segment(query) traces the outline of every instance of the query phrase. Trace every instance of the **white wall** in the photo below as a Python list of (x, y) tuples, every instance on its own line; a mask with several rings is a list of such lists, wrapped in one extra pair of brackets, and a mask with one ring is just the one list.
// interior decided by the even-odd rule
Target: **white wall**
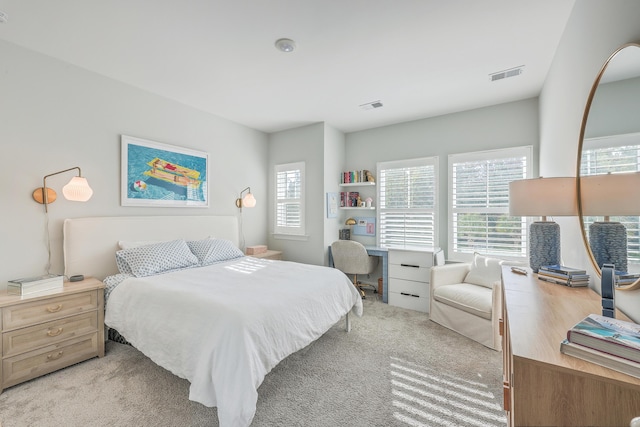
[[(393, 125), (347, 134), (345, 169), (367, 169), (375, 171), (377, 162), (422, 157), (439, 156), (439, 231), (439, 246), (446, 251), (447, 247), (448, 209), (448, 154), (532, 145), (536, 154), (538, 149), (538, 102), (536, 98), (526, 100)], [(366, 244), (376, 244), (375, 238), (357, 236), (356, 239)], [(537, 157), (534, 153), (534, 177), (537, 170)]]
[[(49, 178), (46, 183), (61, 196), (49, 209), (53, 268), (51, 272), (62, 273), (62, 220), (67, 217), (145, 215), (234, 215), (237, 211), (234, 202), (240, 191), (250, 185), (258, 201), (257, 208), (244, 210), (244, 228), (247, 244), (266, 243), (266, 214), (268, 138), (265, 134), (101, 76), (0, 40), (0, 157), (2, 164), (0, 171), (0, 204), (3, 208), (0, 224), (1, 284), (13, 278), (44, 273), (47, 260), (44, 207), (31, 200), (31, 192), (42, 185), (44, 175), (78, 165), (94, 190), (94, 197), (86, 203), (70, 202), (62, 198), (61, 189), (74, 174), (70, 173)], [(141, 208), (120, 206), (120, 134), (129, 135), (208, 152), (210, 156), (210, 208)]]
[[(611, 53), (624, 43), (640, 41), (640, 27), (637, 22), (640, 15), (640, 2), (633, 0), (610, 0), (605, 2), (597, 0), (581, 0), (576, 2), (540, 97), (540, 173), (546, 176), (575, 176), (579, 135), (584, 110), (590, 89), (600, 69)], [(591, 266), (581, 236), (578, 217), (556, 218), (561, 227), (563, 260), (567, 265), (588, 267), (591, 276), (597, 277)], [(640, 292), (617, 292), (616, 305), (636, 321), (640, 321)], [(599, 280), (595, 280), (592, 286), (599, 290)]]
[(336, 193), (340, 193), (339, 180), (340, 174), (344, 171), (345, 153), (345, 135), (340, 131), (326, 124), (325, 125), (324, 152), (324, 189), (325, 193), (324, 218), (324, 238), (323, 251), (325, 255), (324, 265), (328, 265), (328, 247), (333, 241), (338, 240), (339, 231), (343, 226), (340, 213), (334, 218), (327, 218), (326, 192)]

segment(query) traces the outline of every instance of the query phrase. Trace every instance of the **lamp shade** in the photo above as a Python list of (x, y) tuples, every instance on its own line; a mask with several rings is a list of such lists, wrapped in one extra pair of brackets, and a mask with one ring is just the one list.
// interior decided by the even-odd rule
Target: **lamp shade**
[(242, 206), (244, 207), (251, 208), (255, 207), (256, 203), (256, 200), (252, 193), (249, 192), (243, 197), (242, 202)]
[(580, 177), (580, 186), (582, 213), (586, 216), (630, 216), (640, 215), (640, 172), (634, 172), (632, 173), (623, 173), (607, 174), (584, 176)]
[(514, 216), (578, 216), (578, 210), (576, 192), (576, 177), (557, 177), (541, 178), (526, 179), (513, 181), (509, 184), (509, 215)]
[(77, 176), (72, 178), (68, 184), (63, 187), (62, 191), (64, 196), (67, 200), (74, 201), (80, 201), (84, 202), (89, 200), (93, 196), (93, 191), (84, 177)]

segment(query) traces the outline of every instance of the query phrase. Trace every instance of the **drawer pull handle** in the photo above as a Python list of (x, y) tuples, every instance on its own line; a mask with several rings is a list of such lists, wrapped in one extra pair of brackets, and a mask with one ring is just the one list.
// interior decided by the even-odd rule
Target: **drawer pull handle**
[(419, 298), (421, 297), (418, 295), (412, 294), (401, 292), (401, 295), (414, 297)]
[(60, 335), (64, 328), (60, 327), (55, 330), (53, 330), (49, 329), (47, 333), (48, 336), (50, 337), (54, 337)]
[(63, 352), (62, 350), (56, 353), (48, 354), (47, 356), (47, 361), (56, 360), (63, 356)]
[(54, 313), (60, 311), (62, 308), (62, 304), (58, 304), (55, 306), (51, 307), (47, 307), (47, 312), (52, 313)]
[(400, 265), (403, 267), (420, 268), (420, 266), (419, 265), (405, 264), (401, 263)]

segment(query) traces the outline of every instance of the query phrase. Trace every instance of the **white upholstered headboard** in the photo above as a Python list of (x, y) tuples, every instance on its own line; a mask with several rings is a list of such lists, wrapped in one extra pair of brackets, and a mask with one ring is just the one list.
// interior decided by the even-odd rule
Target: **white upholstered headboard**
[(81, 274), (102, 280), (107, 276), (118, 273), (115, 261), (115, 253), (119, 248), (118, 241), (163, 241), (175, 239), (195, 240), (210, 237), (229, 239), (237, 246), (239, 241), (238, 220), (236, 216), (140, 216), (122, 217), (94, 217), (66, 219), (63, 226), (64, 244), (64, 267), (65, 275), (69, 276)]

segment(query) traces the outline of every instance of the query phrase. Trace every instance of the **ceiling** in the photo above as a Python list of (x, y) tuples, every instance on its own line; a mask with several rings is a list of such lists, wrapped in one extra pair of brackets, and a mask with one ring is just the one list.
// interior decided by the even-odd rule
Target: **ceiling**
[[(0, 38), (111, 78), (265, 132), (273, 132), (322, 121), (342, 131), (350, 132), (538, 96), (576, 0), (261, 0), (0, 0), (0, 11), (8, 15), (8, 21), (0, 24)], [(489, 74), (524, 65), (522, 75), (492, 82)], [(273, 43), (283, 37), (294, 39), (298, 48), (289, 54), (277, 50)], [(359, 105), (380, 100), (384, 107), (366, 110)]]

